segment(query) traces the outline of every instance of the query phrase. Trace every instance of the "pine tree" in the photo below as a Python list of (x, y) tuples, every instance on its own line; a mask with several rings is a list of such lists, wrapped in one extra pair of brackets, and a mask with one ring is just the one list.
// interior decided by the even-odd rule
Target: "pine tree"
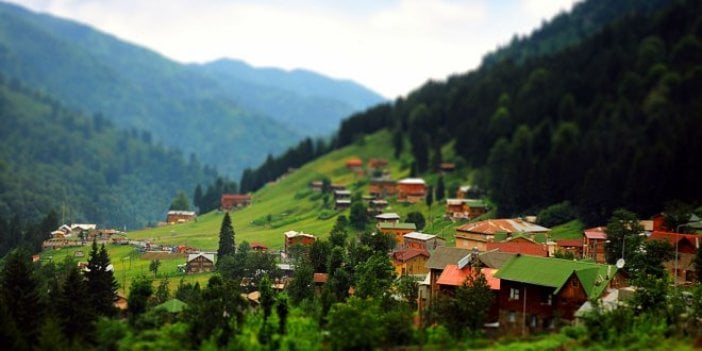
[(435, 193), (437, 202), (438, 201), (442, 200), (445, 196), (445, 186), (443, 177), (439, 177), (438, 182), (437, 180), (436, 195)]
[(234, 254), (235, 250), (235, 234), (232, 226), (231, 219), (229, 213), (225, 213), (221, 226), (219, 236), (219, 245), (217, 253), (218, 258), (217, 259), (218, 263), (225, 256)]
[(90, 298), (90, 302), (98, 316), (111, 316), (115, 314), (114, 302), (116, 295), (118, 285), (113, 273), (112, 269), (108, 269), (110, 265), (109, 257), (103, 243), (98, 251), (97, 241), (94, 241), (91, 250), (85, 275), (87, 288)]
[(95, 312), (89, 304), (90, 297), (88, 294), (87, 286), (79, 270), (76, 266), (70, 266), (67, 278), (59, 292), (57, 300), (57, 308), (59, 320), (63, 331), (69, 340), (74, 340), (83, 337), (89, 339), (92, 334), (95, 320)]
[(17, 340), (29, 344), (36, 342), (39, 333), (39, 329), (42, 324), (45, 307), (40, 296), (38, 280), (33, 269), (29, 253), (23, 250), (14, 250), (6, 257), (4, 268), (0, 276), (0, 303), (7, 307), (6, 316), (12, 321), (8, 324), (16, 326), (21, 340)]

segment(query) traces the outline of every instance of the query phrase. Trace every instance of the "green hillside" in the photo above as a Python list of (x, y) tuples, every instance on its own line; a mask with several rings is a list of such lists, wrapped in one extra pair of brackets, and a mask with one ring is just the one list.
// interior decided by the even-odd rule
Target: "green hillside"
[[(358, 157), (366, 161), (372, 158), (382, 158), (390, 160), (389, 168), (393, 179), (400, 179), (409, 175), (410, 155), (405, 153), (399, 160), (394, 160), (390, 134), (384, 131), (367, 136), (353, 144), (330, 153), (288, 174), (278, 181), (268, 184), (254, 194), (253, 205), (247, 208), (236, 210), (231, 214), (237, 242), (260, 242), (274, 249), (280, 249), (283, 245), (283, 233), (290, 230), (301, 231), (317, 235), (323, 238), (327, 237), (336, 220), (337, 212), (324, 207), (322, 196), (309, 190), (309, 182), (329, 177), (333, 183), (346, 184), (353, 193), (367, 194), (368, 176), (359, 176), (347, 170), (345, 164), (346, 160), (352, 157)], [(129, 233), (129, 238), (153, 240), (158, 243), (185, 244), (205, 250), (216, 250), (218, 242), (218, 234), (223, 214), (215, 211), (201, 216), (194, 222), (144, 230)], [(437, 202), (432, 206), (433, 228), (429, 223), (429, 209), (425, 203), (411, 205), (397, 204), (391, 201), (391, 205), (386, 211), (399, 213), (402, 217), (411, 211), (421, 211), (427, 219), (427, 226), (424, 231), (438, 234), (452, 242), (454, 223), (440, 218), (444, 212), (444, 205)], [(461, 184), (466, 177), (465, 173), (452, 174), (445, 179), (447, 183)], [(435, 184), (437, 176), (433, 175), (425, 179), (431, 184)], [(340, 212), (348, 216), (348, 210)]]

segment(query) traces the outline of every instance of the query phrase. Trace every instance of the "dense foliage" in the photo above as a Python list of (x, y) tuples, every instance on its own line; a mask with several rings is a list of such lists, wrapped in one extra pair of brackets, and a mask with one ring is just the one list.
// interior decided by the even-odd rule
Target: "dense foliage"
[[(0, 78), (0, 140), (0, 217), (9, 220), (17, 214), (19, 222), (36, 222), (52, 209), (56, 211), (56, 222), (71, 223), (87, 222), (105, 226), (136, 228), (164, 220), (166, 211), (179, 190), (193, 189), (196, 184), (212, 182), (217, 175), (215, 171), (204, 166), (192, 155), (188, 161), (181, 153), (154, 144), (150, 133), (136, 130), (120, 131), (101, 115), (85, 116), (68, 110), (52, 99), (24, 88), (16, 81), (8, 82)], [(57, 228), (56, 226), (47, 231), (39, 234), (45, 235)]]

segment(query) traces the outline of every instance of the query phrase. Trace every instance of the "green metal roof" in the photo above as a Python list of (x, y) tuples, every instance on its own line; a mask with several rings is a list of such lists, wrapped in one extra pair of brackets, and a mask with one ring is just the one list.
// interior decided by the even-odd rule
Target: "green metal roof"
[(554, 288), (557, 294), (574, 273), (580, 282), (588, 297), (593, 298), (599, 297), (606, 287), (608, 282), (613, 278), (617, 270), (614, 266), (571, 260), (523, 255), (517, 255), (506, 263), (494, 276), (501, 279)]
[(413, 223), (380, 223), (380, 229), (401, 229), (416, 230), (416, 225)]
[(173, 313), (177, 313), (181, 312), (187, 307), (186, 303), (178, 299), (174, 298), (174, 299), (169, 300), (155, 307), (155, 309), (164, 309), (168, 312)]

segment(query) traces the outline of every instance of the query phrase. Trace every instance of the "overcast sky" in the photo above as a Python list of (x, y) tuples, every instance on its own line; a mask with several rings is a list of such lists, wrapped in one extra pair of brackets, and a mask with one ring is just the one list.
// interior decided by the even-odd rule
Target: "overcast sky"
[(561, 11), (570, 9), (576, 0), (366, 0), (342, 1), (320, 0), (104, 0), (10, 0), (28, 8), (85, 23), (123, 39), (142, 45), (180, 62), (205, 62), (224, 57), (240, 59), (258, 67), (305, 68), (336, 78), (351, 79), (372, 89), (390, 99), (405, 94), (430, 79), (443, 79), (451, 74), (465, 72), (476, 67), (484, 54), (508, 42), (515, 33), (526, 34)]

